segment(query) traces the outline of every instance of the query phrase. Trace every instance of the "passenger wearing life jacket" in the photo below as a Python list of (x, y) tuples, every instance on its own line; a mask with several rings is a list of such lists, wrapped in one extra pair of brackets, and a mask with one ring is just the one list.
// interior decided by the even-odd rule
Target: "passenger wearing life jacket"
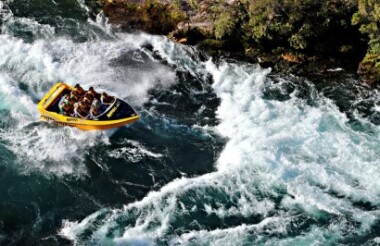
[(68, 115), (69, 110), (69, 106), (63, 102), (62, 102), (58, 105), (60, 114), (64, 115)]
[(68, 94), (63, 97), (65, 97), (62, 102), (58, 105), (60, 113), (64, 115), (71, 116), (73, 115), (74, 111), (73, 105)]
[(100, 114), (99, 111), (92, 107), (91, 106), (90, 113), (92, 119), (96, 119)]
[(74, 104), (73, 99), (72, 101), (69, 94), (66, 94), (64, 97), (63, 103), (64, 101), (65, 103), (66, 104), (73, 108)]
[(78, 84), (77, 83), (73, 89), (73, 91), (77, 92), (77, 94), (79, 97), (79, 99), (83, 97), (84, 97), (84, 96), (86, 93), (84, 89)]
[(83, 99), (82, 101), (89, 107), (91, 106), (93, 98), (92, 97), (89, 93), (86, 93), (86, 94)]
[(90, 114), (92, 119), (96, 119), (100, 114), (100, 104), (99, 100), (95, 98), (92, 103), (91, 105)]
[(77, 102), (80, 100), (80, 97), (78, 92), (76, 92), (78, 91), (73, 89), (70, 94), (70, 97), (72, 101)]
[(100, 94), (95, 91), (93, 87), (90, 87), (87, 93), (88, 94), (93, 98), (91, 99), (100, 99)]
[(113, 103), (115, 99), (115, 98), (108, 95), (107, 95), (104, 91), (101, 95), (100, 101), (101, 99), (102, 104), (107, 105), (109, 105)]
[(95, 98), (93, 101), (91, 106), (95, 108), (96, 109), (100, 109), (100, 101), (99, 100)]
[(76, 116), (79, 116), (80, 118), (87, 119), (89, 114), (89, 107), (82, 101), (81, 101), (75, 104), (75, 106), (74, 111)]

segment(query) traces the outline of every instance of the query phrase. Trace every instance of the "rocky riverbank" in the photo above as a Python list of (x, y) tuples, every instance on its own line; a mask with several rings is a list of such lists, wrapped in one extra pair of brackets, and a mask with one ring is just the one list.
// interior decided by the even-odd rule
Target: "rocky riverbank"
[(141, 30), (149, 33), (166, 35), (175, 41), (197, 46), (212, 55), (218, 55), (237, 57), (253, 62), (257, 62), (264, 66), (271, 66), (277, 71), (301, 74), (323, 74), (338, 67), (353, 72), (357, 71), (368, 84), (380, 83), (380, 4), (375, 0), (352, 0), (316, 1), (312, 0), (294, 1), (264, 0), (260, 1), (240, 0), (221, 0), (217, 1), (205, 0), (179, 0), (175, 1), (161, 0), (99, 0), (98, 5), (109, 19), (111, 23), (116, 24), (121, 30), (128, 31)]

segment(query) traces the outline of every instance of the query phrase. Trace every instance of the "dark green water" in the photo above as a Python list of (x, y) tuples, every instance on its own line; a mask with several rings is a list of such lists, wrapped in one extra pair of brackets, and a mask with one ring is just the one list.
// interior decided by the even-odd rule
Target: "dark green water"
[[(242, 245), (263, 244), (276, 245), (345, 244), (360, 244), (375, 245), (380, 243), (380, 130), (379, 90), (363, 87), (356, 79), (342, 72), (331, 72), (331, 78), (315, 79), (316, 85), (302, 78), (275, 75), (254, 65), (222, 61), (216, 65), (195, 48), (177, 45), (164, 38), (145, 34), (129, 34), (115, 33), (101, 14), (96, 16), (82, 1), (45, 1), (16, 0), (0, 2), (0, 245)], [(74, 84), (80, 82), (85, 88), (92, 86), (126, 100), (141, 114), (141, 119), (132, 125), (104, 132), (83, 132), (76, 129), (59, 127), (39, 121), (36, 105), (45, 92), (58, 81)]]

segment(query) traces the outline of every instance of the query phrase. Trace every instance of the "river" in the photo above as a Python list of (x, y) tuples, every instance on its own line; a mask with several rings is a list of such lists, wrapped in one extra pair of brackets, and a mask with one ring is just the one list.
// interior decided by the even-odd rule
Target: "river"
[[(62, 2), (30, 0), (7, 0), (0, 3), (0, 245), (254, 245), (362, 244), (375, 245), (380, 243), (380, 88), (370, 88), (360, 83), (356, 77), (339, 69), (330, 71), (330, 76), (315, 77), (313, 81), (297, 76), (276, 74), (257, 65), (224, 58), (217, 62), (195, 48), (174, 43), (166, 38), (142, 33), (116, 33), (102, 13), (95, 16), (82, 0), (71, 0)], [(59, 80), (73, 85), (79, 82), (85, 88), (92, 86), (129, 102), (141, 116), (140, 121), (124, 127), (107, 131), (84, 132), (74, 128), (61, 127), (40, 121), (36, 106), (42, 96)]]

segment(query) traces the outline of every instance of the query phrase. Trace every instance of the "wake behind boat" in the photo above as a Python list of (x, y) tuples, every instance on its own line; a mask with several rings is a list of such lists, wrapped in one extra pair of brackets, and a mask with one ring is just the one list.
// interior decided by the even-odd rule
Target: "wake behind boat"
[[(77, 107), (84, 104), (83, 100), (88, 99), (83, 97), (74, 98), (75, 102), (72, 102), (72, 105), (75, 105), (75, 109), (66, 111), (62, 109), (62, 105), (65, 106), (66, 100), (72, 100), (67, 98), (71, 95), (78, 89), (64, 83), (56, 83), (50, 90), (41, 100), (38, 105), (38, 109), (41, 114), (41, 120), (51, 121), (59, 125), (64, 125), (76, 127), (83, 130), (103, 130), (118, 127), (137, 121), (139, 117), (133, 108), (127, 103), (122, 100), (115, 97), (111, 97), (107, 96), (107, 101), (103, 100), (103, 98), (97, 103), (96, 110), (93, 105), (88, 107), (89, 111), (84, 113)], [(97, 100), (95, 97), (93, 102)]]

